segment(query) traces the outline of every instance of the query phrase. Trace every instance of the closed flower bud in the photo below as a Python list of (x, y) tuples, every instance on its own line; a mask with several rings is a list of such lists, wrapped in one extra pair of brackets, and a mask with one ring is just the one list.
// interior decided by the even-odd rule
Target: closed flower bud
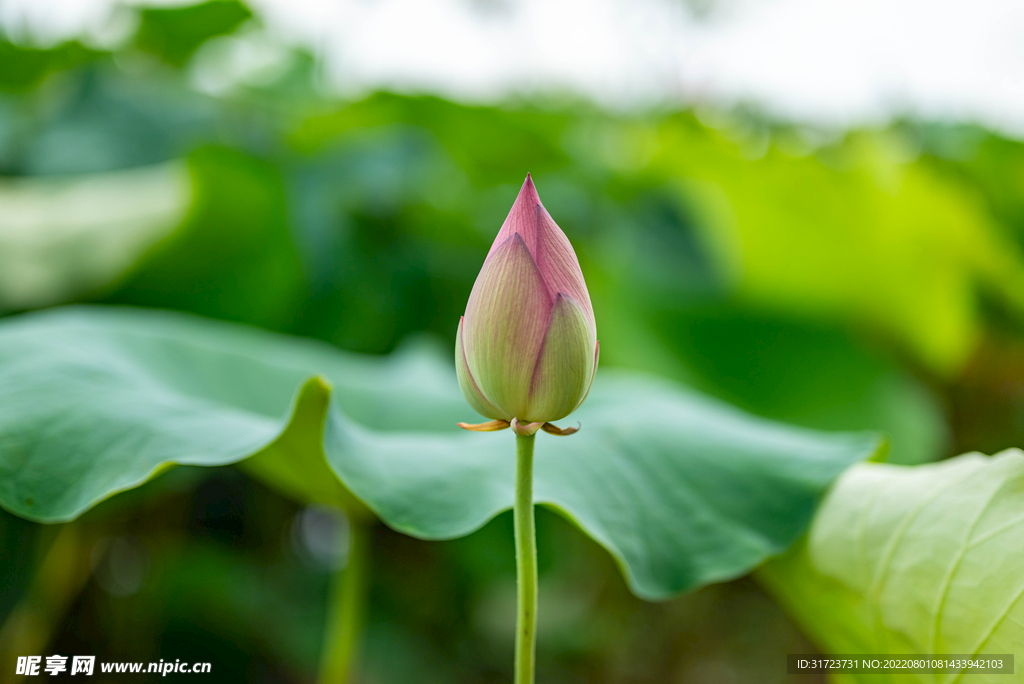
[(566, 417), (583, 402), (593, 381), (598, 355), (595, 320), (589, 294), (576, 256), (569, 241), (544, 208), (529, 174), (510, 212), (491, 247), (475, 283), (457, 333), (456, 356), (458, 379), (466, 400), (480, 414), (502, 422), (517, 419), (519, 424), (541, 424)]

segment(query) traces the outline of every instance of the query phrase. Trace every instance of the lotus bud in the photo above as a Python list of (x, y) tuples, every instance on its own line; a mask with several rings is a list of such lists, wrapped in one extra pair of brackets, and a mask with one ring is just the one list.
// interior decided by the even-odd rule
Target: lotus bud
[(569, 434), (576, 429), (561, 430), (547, 423), (569, 416), (585, 400), (594, 378), (599, 352), (593, 308), (581, 270), (570, 242), (543, 206), (529, 174), (510, 212), (491, 247), (473, 287), (457, 332), (456, 351), (457, 376), (464, 396), (475, 411), (495, 421), (477, 426), (460, 425), (468, 429), (493, 430), (513, 426), (517, 433), (531, 434), (540, 428), (556, 434)]

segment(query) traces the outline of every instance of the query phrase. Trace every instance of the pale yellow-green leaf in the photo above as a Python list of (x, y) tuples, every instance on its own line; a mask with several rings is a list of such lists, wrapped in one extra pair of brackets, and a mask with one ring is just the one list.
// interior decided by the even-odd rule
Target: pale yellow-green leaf
[[(836, 654), (1019, 654), (1024, 641), (1024, 473), (1024, 452), (1012, 449), (991, 458), (972, 453), (935, 464), (911, 467), (876, 464), (856, 465), (840, 478), (816, 515), (806, 542), (759, 570), (759, 576), (822, 649)], [(922, 682), (946, 684), (959, 680), (957, 675), (901, 674), (887, 677), (860, 675), (862, 681)], [(1015, 676), (974, 674), (964, 681), (1001, 683), (1024, 682), (1024, 670), (1018, 663)]]

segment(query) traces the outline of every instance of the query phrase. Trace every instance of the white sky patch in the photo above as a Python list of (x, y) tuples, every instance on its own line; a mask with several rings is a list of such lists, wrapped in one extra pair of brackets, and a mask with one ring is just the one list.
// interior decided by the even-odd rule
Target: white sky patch
[[(913, 114), (931, 119), (978, 122), (1024, 138), (1024, 1), (1008, 0), (720, 0), (708, 19), (696, 20), (681, 0), (250, 0), (276, 40), (308, 47), (323, 57), (332, 87), (347, 95), (379, 87), (435, 93), (466, 101), (488, 102), (513, 94), (574, 92), (614, 108), (629, 108), (668, 103), (729, 105), (747, 101), (785, 119), (827, 126), (844, 126), (882, 122), (894, 115)], [(100, 37), (117, 0), (4, 0), (0, 5), (0, 20), (15, 36), (49, 43), (84, 31)], [(148, 5), (183, 4), (175, 0), (149, 0)]]

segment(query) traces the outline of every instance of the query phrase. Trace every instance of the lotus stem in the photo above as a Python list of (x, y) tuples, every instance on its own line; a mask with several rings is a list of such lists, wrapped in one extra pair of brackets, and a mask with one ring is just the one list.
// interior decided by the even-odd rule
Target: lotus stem
[(371, 531), (366, 522), (355, 516), (350, 516), (350, 540), (348, 560), (345, 566), (336, 572), (333, 577), (324, 636), (324, 645), (317, 684), (346, 684), (353, 681), (353, 673), (358, 657), (358, 653), (365, 616), (366, 585)]
[(535, 679), (535, 660), (536, 626), (538, 602), (537, 595), (537, 555), (533, 491), (533, 462), (535, 434), (526, 435), (516, 434), (517, 458), (514, 515), (514, 523), (517, 569), (517, 617), (515, 651), (515, 684), (533, 684)]

